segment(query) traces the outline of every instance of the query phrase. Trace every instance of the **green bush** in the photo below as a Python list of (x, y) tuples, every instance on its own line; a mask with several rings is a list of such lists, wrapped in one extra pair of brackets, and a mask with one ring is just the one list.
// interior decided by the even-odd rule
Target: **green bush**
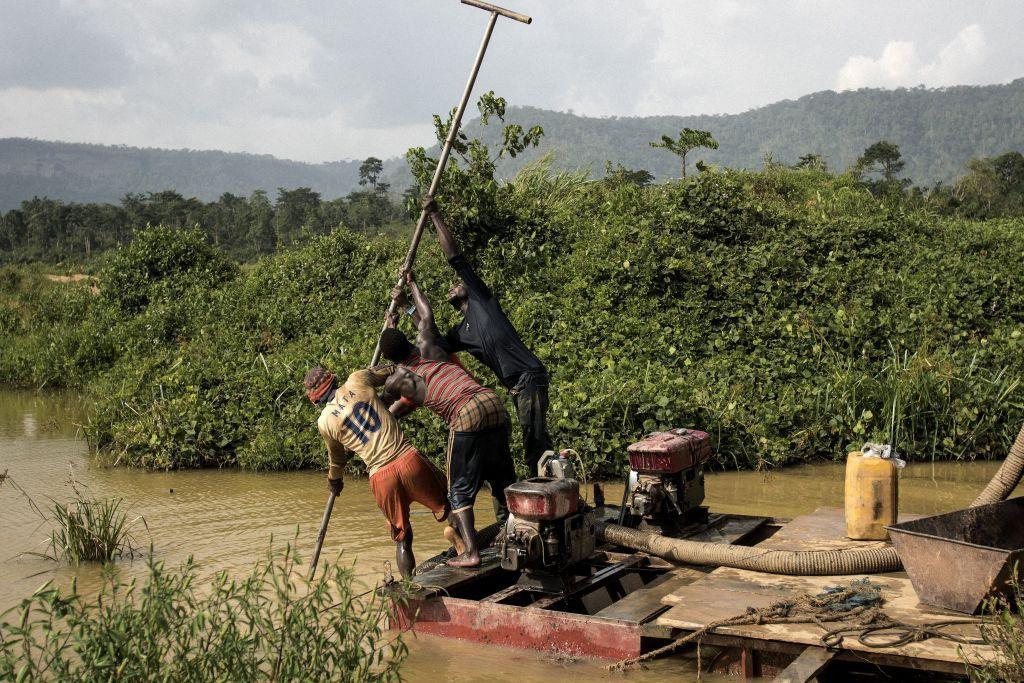
[[(759, 468), (843, 456), (848, 448), (872, 439), (890, 440), (909, 459), (1001, 457), (1024, 416), (1020, 383), (1024, 373), (1024, 220), (975, 222), (946, 218), (873, 196), (848, 177), (772, 166), (763, 172), (706, 172), (685, 181), (649, 186), (588, 180), (580, 174), (552, 173), (542, 165), (527, 168), (511, 182), (489, 185), (455, 205), (449, 218), (456, 235), (473, 234), (473, 259), (523, 336), (552, 372), (550, 421), (556, 445), (577, 448), (597, 476), (618, 476), (625, 464), (624, 447), (651, 430), (676, 426), (704, 427), (716, 437), (718, 467)], [(258, 470), (322, 466), (325, 458), (314, 424), (316, 412), (302, 396), (301, 378), (308, 365), (322, 362), (343, 375), (368, 363), (405, 243), (389, 237), (368, 238), (343, 228), (236, 272), (208, 253), (197, 267), (152, 267), (150, 263), (183, 263), (188, 234), (166, 231), (113, 257), (126, 270), (113, 285), (101, 278), (102, 297), (28, 278), (5, 301), (21, 322), (0, 333), (0, 382), (82, 386), (97, 399), (85, 433), (91, 444), (121, 464), (160, 468), (237, 465)], [(442, 297), (453, 274), (429, 238), (416, 261), (417, 276), (434, 301), (442, 329), (457, 319)], [(434, 416), (419, 411), (405, 422), (410, 438), (427, 453), (442, 455), (446, 430)], [(141, 309), (126, 283), (140, 283), (147, 305)], [(495, 386), (491, 373), (468, 359), (477, 376)], [(471, 199), (486, 196), (486, 226)]]
[(101, 272), (102, 294), (105, 299), (125, 312), (134, 313), (144, 309), (152, 300), (166, 301), (189, 295), (191, 289), (207, 289), (235, 276), (239, 269), (222, 251), (208, 244), (202, 231), (197, 227), (190, 230), (179, 230), (163, 227), (153, 227), (137, 231), (128, 245), (117, 250)]
[(254, 565), (250, 575), (234, 579), (225, 572), (218, 573), (210, 585), (198, 580), (197, 568), (190, 559), (179, 570), (168, 570), (150, 557), (147, 576), (141, 585), (106, 574), (99, 594), (93, 597), (52, 587), (49, 582), (0, 616), (0, 679), (12, 681), (42, 680), (89, 681), (233, 681), (262, 680), (347, 681), (397, 681), (407, 650), (399, 637), (387, 637), (381, 625), (387, 606), (371, 593), (367, 599), (358, 594), (352, 569), (328, 564), (318, 578), (308, 583), (296, 553), (290, 548)]

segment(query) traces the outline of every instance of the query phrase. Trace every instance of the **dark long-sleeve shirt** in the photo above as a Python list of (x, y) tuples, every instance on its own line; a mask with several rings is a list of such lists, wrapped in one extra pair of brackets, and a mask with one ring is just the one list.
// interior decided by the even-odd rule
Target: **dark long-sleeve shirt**
[(513, 388), (523, 372), (545, 372), (543, 364), (525, 345), (489, 288), (477, 275), (461, 253), (448, 261), (465, 284), (469, 293), (469, 301), (464, 320), (448, 332), (446, 340), (452, 352), (467, 351), (492, 370), (506, 388)]

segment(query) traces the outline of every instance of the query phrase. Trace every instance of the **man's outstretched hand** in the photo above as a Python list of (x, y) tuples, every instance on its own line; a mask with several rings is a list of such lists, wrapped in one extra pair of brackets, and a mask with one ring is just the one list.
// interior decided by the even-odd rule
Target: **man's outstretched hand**
[[(403, 283), (394, 287), (391, 292), (391, 298), (400, 306), (407, 306), (409, 303), (409, 299)], [(407, 282), (409, 277), (408, 273), (403, 273), (403, 281)]]
[(343, 479), (332, 479), (328, 478), (327, 482), (327, 486), (330, 493), (336, 496), (340, 495), (344, 487), (344, 483)]

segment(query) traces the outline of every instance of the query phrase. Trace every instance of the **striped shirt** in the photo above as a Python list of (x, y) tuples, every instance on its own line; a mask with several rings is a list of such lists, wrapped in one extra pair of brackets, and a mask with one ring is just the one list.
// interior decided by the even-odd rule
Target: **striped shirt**
[(428, 360), (415, 354), (400, 364), (420, 376), (426, 388), (426, 396), (422, 405), (436, 413), (448, 424), (452, 424), (465, 404), (475, 395), (489, 390), (479, 384), (461, 364), (443, 361)]

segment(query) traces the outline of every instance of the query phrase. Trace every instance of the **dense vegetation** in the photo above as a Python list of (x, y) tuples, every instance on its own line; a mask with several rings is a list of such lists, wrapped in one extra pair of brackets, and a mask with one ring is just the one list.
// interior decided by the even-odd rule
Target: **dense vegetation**
[(395, 223), (408, 215), (386, 193), (386, 187), (375, 179), (367, 187), (334, 200), (323, 200), (319, 194), (306, 187), (289, 190), (278, 188), (274, 202), (261, 189), (246, 197), (225, 193), (213, 202), (205, 202), (170, 191), (125, 196), (119, 204), (69, 204), (38, 197), (22, 202), (19, 208), (0, 215), (0, 262), (90, 262), (99, 254), (129, 241), (136, 230), (152, 225), (180, 228), (199, 226), (208, 240), (236, 259), (248, 260), (326, 233), (343, 225), (368, 233), (380, 231), (408, 231), (407, 222)]
[[(820, 153), (831, 169), (848, 169), (864, 148), (882, 137), (900, 145), (907, 159), (906, 175), (917, 185), (954, 181), (970, 158), (994, 156), (1006, 150), (1024, 150), (1024, 78), (1006, 85), (968, 86), (937, 89), (862, 90), (851, 92), (821, 92), (732, 115), (625, 117), (594, 118), (534, 108), (512, 109), (510, 120), (541, 125), (548, 135), (535, 152), (503, 160), (498, 169), (504, 178), (553, 151), (555, 168), (603, 173), (606, 159), (629, 168), (648, 169), (659, 181), (679, 176), (679, 167), (671, 156), (650, 148), (648, 143), (685, 128), (711, 131), (722, 146), (716, 151), (700, 150), (693, 159), (732, 168), (759, 169), (766, 154), (781, 162), (795, 163), (801, 155)], [(330, 200), (357, 189), (359, 161), (347, 161), (317, 165), (280, 160), (267, 156), (183, 150), (162, 150), (7, 139), (0, 141), (0, 211), (17, 208), (23, 200), (35, 196), (80, 203), (117, 201), (127, 192), (137, 194), (171, 188), (186, 196), (212, 203), (224, 192), (244, 197), (259, 189), (272, 196), (278, 187), (308, 187)], [(408, 186), (411, 177), (399, 158), (386, 161), (383, 174), (397, 192)], [(490, 143), (501, 142), (498, 134), (470, 122), (471, 136), (485, 136)]]
[[(761, 172), (707, 171), (680, 182), (640, 187), (621, 174), (603, 182), (532, 166), (509, 184), (486, 179), (492, 160), (470, 158), (447, 174), (440, 205), (524, 336), (553, 372), (551, 422), (557, 445), (576, 447), (601, 476), (619, 472), (626, 444), (659, 426), (701, 426), (715, 434), (719, 466), (752, 468), (838, 456), (870, 436), (890, 440), (910, 459), (1000, 457), (1021, 422), (1024, 332), (1024, 220), (971, 221), (946, 217), (889, 193), (872, 194), (853, 176), (771, 165)], [(301, 394), (301, 377), (308, 364), (323, 361), (343, 372), (367, 363), (405, 241), (338, 230), (238, 270), (198, 231), (157, 228), (140, 232), (99, 274), (100, 296), (83, 287), (54, 283), (28, 269), (0, 269), (0, 382), (33, 386), (80, 385), (96, 396), (96, 409), (85, 430), (91, 443), (122, 464), (162, 467), (239, 465), (252, 468), (289, 468), (323, 464), (322, 448), (312, 424), (316, 413)], [(455, 315), (438, 301), (452, 275), (429, 240), (416, 266), (446, 323)], [(416, 415), (409, 424), (415, 443), (437, 456), (443, 448), (443, 427), (431, 415)], [(431, 169), (429, 157), (422, 157), (421, 177)]]

